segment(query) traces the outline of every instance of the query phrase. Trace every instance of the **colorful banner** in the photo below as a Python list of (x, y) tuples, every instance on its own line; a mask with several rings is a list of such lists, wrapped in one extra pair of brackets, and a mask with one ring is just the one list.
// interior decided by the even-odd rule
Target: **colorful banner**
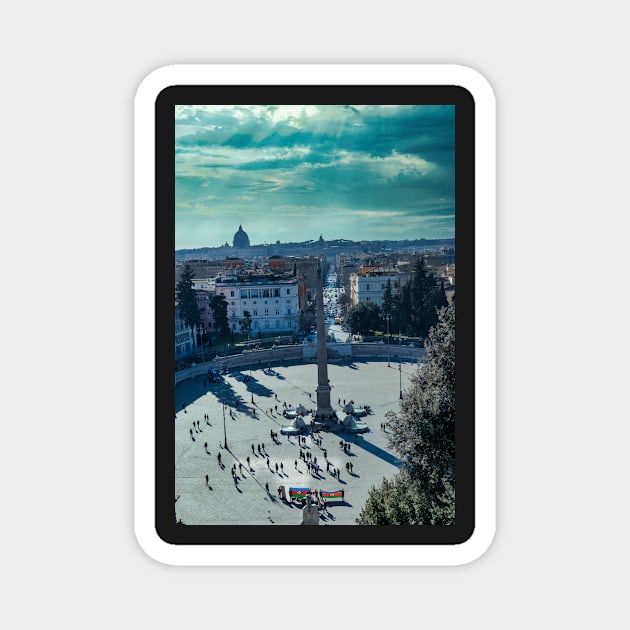
[(336, 491), (320, 491), (320, 496), (325, 499), (342, 499), (344, 496), (344, 492), (343, 490), (340, 490)]
[(310, 494), (311, 494), (311, 489), (309, 488), (294, 488), (290, 487), (289, 490), (289, 495), (292, 497), (305, 497)]

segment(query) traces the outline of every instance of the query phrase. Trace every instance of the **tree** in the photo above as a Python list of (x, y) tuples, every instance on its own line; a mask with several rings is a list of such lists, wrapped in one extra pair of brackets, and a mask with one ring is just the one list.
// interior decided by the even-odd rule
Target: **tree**
[(316, 325), (316, 316), (313, 308), (308, 308), (300, 312), (299, 321), (299, 330), (306, 331), (310, 329), (311, 327)]
[(381, 317), (380, 310), (376, 304), (372, 302), (360, 302), (348, 310), (346, 317), (346, 322), (349, 327), (352, 334), (360, 334), (364, 335), (369, 333), (374, 330), (380, 329), (381, 325)]
[(387, 317), (392, 315), (394, 302), (391, 283), (391, 279), (388, 279), (383, 295), (382, 300), (382, 309), (383, 315)]
[(393, 312), (394, 316), (393, 323), (393, 330), (397, 329), (404, 334), (413, 335), (413, 329), (411, 323), (411, 314), (412, 310), (411, 303), (411, 296), (410, 281), (401, 287), (393, 302)]
[(251, 331), (252, 325), (252, 319), (251, 314), (249, 310), (244, 310), (243, 314), (244, 318), (240, 320), (241, 331), (248, 337), (249, 337)]
[(373, 487), (357, 520), (358, 524), (453, 524), (455, 515), (455, 304), (440, 309), (437, 325), (431, 329), (425, 346), (426, 361), (411, 378), (411, 386), (402, 401), (398, 412), (389, 412), (386, 417), (391, 433), (389, 443), (402, 462), (401, 471), (393, 480), (386, 480), (378, 487)]
[(426, 338), (431, 327), (437, 324), (437, 314), (439, 309), (447, 305), (447, 301), (443, 283), (438, 287), (432, 273), (427, 269), (424, 259), (420, 258), (413, 269), (411, 280), (403, 286), (395, 298), (393, 306), (394, 314), (394, 326), (406, 334)]
[(186, 264), (182, 272), (180, 280), (176, 286), (176, 296), (179, 308), (180, 316), (187, 326), (193, 329), (201, 322), (201, 315), (196, 300), (192, 282), (193, 272), (191, 266)]
[(210, 307), (213, 313), (214, 327), (216, 333), (219, 338), (227, 338), (230, 333), (227, 311), (227, 303), (223, 295), (214, 295), (210, 301)]

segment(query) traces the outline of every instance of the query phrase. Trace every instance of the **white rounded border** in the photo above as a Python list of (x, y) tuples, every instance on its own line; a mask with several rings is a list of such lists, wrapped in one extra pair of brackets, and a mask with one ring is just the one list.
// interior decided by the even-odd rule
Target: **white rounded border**
[[(496, 133), (495, 97), (490, 84), (480, 73), (463, 65), (421, 64), (202, 64), (166, 66), (153, 71), (139, 84), (134, 103), (134, 478), (134, 530), (141, 548), (153, 559), (169, 565), (198, 566), (442, 566), (466, 564), (480, 557), (490, 547), (495, 533), (496, 513)], [(155, 527), (155, 387), (154, 378), (155, 356), (155, 223), (154, 218), (155, 196), (155, 101), (161, 90), (173, 85), (207, 85), (231, 84), (271, 85), (275, 84), (458, 85), (469, 91), (475, 100), (475, 294), (476, 374), (475, 403), (475, 529), (469, 540), (457, 545), (334, 545), (335, 554), (303, 553), (309, 546), (245, 545), (175, 545), (164, 542), (157, 534)]]

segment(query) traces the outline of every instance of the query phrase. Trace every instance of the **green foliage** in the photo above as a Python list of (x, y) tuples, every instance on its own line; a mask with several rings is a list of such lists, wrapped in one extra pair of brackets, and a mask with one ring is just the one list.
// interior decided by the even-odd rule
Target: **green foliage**
[(201, 315), (195, 299), (195, 293), (192, 282), (193, 274), (192, 268), (187, 264), (184, 268), (180, 280), (176, 286), (176, 295), (181, 319), (190, 327), (192, 328), (201, 323)]
[(300, 312), (299, 321), (299, 329), (302, 331), (306, 331), (312, 326), (316, 326), (316, 317), (314, 309), (310, 308)]
[(446, 295), (443, 286), (437, 286), (433, 274), (427, 270), (424, 259), (420, 257), (413, 270), (411, 280), (403, 286), (394, 300), (393, 307), (395, 318), (394, 329), (398, 328), (402, 332), (408, 335), (426, 338), (430, 329), (437, 324), (437, 314), (439, 310), (447, 305)]
[(252, 319), (251, 314), (249, 310), (244, 310), (243, 317), (240, 321), (241, 330), (248, 338), (251, 331), (252, 325)]
[(401, 471), (393, 480), (385, 481), (377, 488), (373, 488), (359, 518), (360, 524), (452, 524), (455, 517), (455, 304), (440, 309), (437, 325), (431, 329), (426, 344), (426, 361), (411, 378), (411, 386), (405, 393), (398, 412), (388, 412), (387, 423), (391, 431), (389, 442), (402, 463)]
[(391, 279), (388, 279), (385, 290), (383, 294), (382, 303), (381, 309), (384, 316), (388, 316), (392, 314), (393, 311), (394, 301), (391, 283)]
[(381, 328), (382, 322), (380, 310), (376, 304), (369, 302), (360, 302), (349, 309), (346, 315), (346, 323), (349, 327), (352, 334), (369, 334), (370, 332)]
[(356, 521), (360, 525), (447, 525), (454, 523), (454, 492), (452, 488), (445, 489), (442, 501), (438, 504), (431, 505), (422, 489), (421, 484), (406, 472), (403, 471), (390, 480), (383, 478), (382, 483), (377, 487), (373, 486), (368, 493), (368, 497)]
[(227, 301), (223, 295), (215, 295), (210, 300), (210, 307), (213, 313), (214, 327), (215, 331), (220, 338), (226, 338), (230, 333), (227, 311)]

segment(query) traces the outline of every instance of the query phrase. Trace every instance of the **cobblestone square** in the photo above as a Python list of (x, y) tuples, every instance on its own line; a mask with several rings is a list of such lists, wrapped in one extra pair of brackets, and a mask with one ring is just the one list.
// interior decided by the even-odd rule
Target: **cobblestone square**
[[(398, 461), (387, 445), (387, 433), (380, 428), (387, 411), (398, 409), (401, 387), (404, 392), (417, 365), (413, 362), (390, 363), (385, 360), (351, 360), (328, 365), (332, 405), (340, 418), (345, 416), (342, 410), (344, 401), (354, 400), (355, 406), (370, 405), (372, 413), (363, 419), (371, 430), (355, 436), (339, 428), (320, 431), (321, 444), (317, 445), (306, 432), (306, 446), (299, 446), (297, 437), (282, 435), (281, 428), (292, 422), (282, 415), (283, 403), (294, 408), (301, 404), (308, 409), (316, 408), (317, 363), (291, 363), (266, 369), (234, 370), (225, 376), (223, 382), (212, 383), (200, 376), (179, 383), (176, 387), (175, 443), (176, 450), (175, 491), (175, 510), (177, 519), (188, 525), (300, 525), (301, 507), (278, 497), (278, 486), (285, 486), (288, 500), (288, 487), (305, 487), (326, 491), (344, 490), (344, 502), (328, 503), (326, 512), (320, 511), (320, 525), (354, 525), (371, 487), (397, 472)], [(316, 458), (321, 470), (318, 474), (308, 473), (306, 461), (300, 458), (300, 447), (312, 463)], [(339, 480), (326, 470), (325, 449), (329, 464), (339, 470)], [(349, 451), (345, 452), (340, 442), (350, 443)], [(236, 466), (237, 483), (232, 476), (232, 467)], [(223, 448), (225, 430), (228, 448)]]

